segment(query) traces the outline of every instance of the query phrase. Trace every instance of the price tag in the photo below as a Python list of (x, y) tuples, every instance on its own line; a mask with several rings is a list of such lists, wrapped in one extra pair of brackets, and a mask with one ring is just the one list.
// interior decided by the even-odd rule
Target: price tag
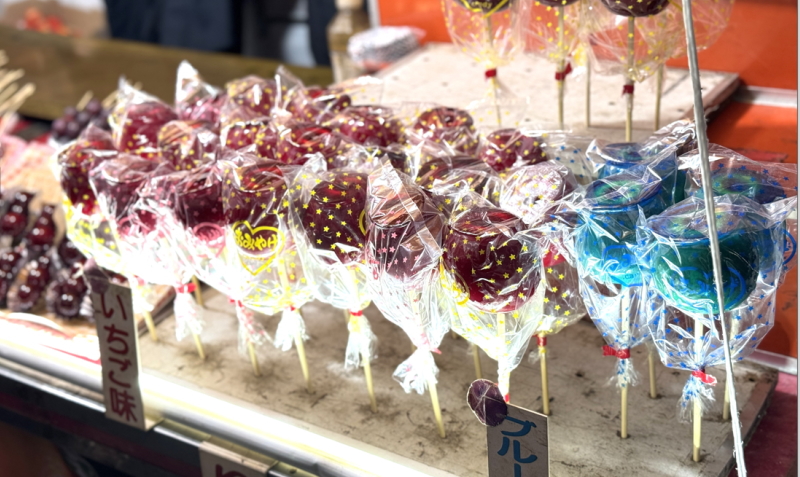
[(101, 357), (103, 391), (106, 407), (105, 416), (111, 419), (144, 430), (150, 429), (158, 421), (146, 418), (143, 400), (138, 378), (140, 373), (138, 342), (138, 335), (135, 322), (130, 288), (111, 283), (108, 278), (99, 268), (90, 266), (85, 269), (85, 276), (89, 282)]
[(507, 415), (501, 424), (493, 427), (487, 427), (487, 436), (489, 471), (489, 477), (542, 477), (549, 476), (548, 429), (547, 416), (508, 404)]
[(271, 465), (256, 460), (218, 446), (209, 442), (204, 442), (199, 446), (201, 473), (202, 477), (267, 477)]

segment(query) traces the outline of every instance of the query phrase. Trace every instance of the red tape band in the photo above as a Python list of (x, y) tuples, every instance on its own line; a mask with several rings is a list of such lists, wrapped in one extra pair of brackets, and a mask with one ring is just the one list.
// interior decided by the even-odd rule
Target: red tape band
[(495, 68), (487, 70), (486, 70), (484, 74), (485, 74), (485, 78), (488, 79), (493, 78), (497, 76), (497, 69)]
[(713, 376), (705, 373), (705, 369), (692, 371), (692, 376), (696, 377), (702, 382), (709, 385), (713, 386), (717, 383), (717, 379)]
[(623, 86), (623, 90), (622, 94), (624, 95), (628, 94), (633, 95), (634, 93), (634, 85), (632, 84), (627, 84)]
[(628, 348), (617, 350), (612, 347), (607, 345), (603, 345), (602, 349), (603, 353), (603, 356), (614, 356), (620, 359), (630, 359), (630, 349)]
[(196, 286), (192, 283), (190, 283), (177, 287), (175, 287), (176, 292), (181, 293), (192, 293), (196, 290)]
[(540, 347), (546, 347), (547, 345), (547, 337), (545, 336), (537, 335), (537, 345)]
[(556, 72), (555, 75), (555, 80), (558, 81), (563, 81), (565, 80), (567, 75), (571, 73), (572, 71), (571, 63), (567, 63), (565, 69), (561, 72)]
[(353, 316), (361, 316), (363, 315), (363, 311), (354, 311), (350, 310), (349, 313)]

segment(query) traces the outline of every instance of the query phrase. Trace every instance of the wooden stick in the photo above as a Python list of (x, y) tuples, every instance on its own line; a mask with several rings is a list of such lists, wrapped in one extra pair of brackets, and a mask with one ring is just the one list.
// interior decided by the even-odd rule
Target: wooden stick
[(24, 71), (21, 69), (5, 72), (0, 79), (0, 90), (4, 89), (10, 84), (21, 78), (24, 74)]
[(482, 371), (480, 359), (480, 349), (478, 345), (472, 343), (472, 350), (474, 366), (475, 367), (476, 379), (482, 379)]
[(564, 6), (559, 6), (557, 11), (558, 19), (558, 41), (559, 55), (561, 58), (559, 61), (559, 71), (562, 75), (560, 80), (557, 80), (558, 90), (558, 118), (559, 128), (563, 130), (564, 128), (564, 97), (565, 77), (563, 76), (565, 69), (565, 58), (562, 56), (565, 54), (564, 39)]
[[(502, 122), (499, 102), (498, 101), (498, 96), (499, 84), (496, 75), (492, 77), (488, 78), (492, 85), (494, 99), (495, 109), (498, 124), (498, 128), (502, 126)], [(493, 49), (493, 36), (491, 19), (491, 15), (484, 16), (487, 36), (488, 41), (491, 49)]]
[(0, 112), (3, 112), (8, 103), (10, 106), (10, 98), (17, 92), (18, 86), (16, 83), (10, 85), (1, 91), (0, 92)]
[(91, 99), (92, 99), (93, 95), (92, 91), (86, 91), (82, 97), (77, 104), (76, 109), (80, 111), (85, 109), (86, 106)]
[(202, 308), (205, 308), (204, 303), (203, 294), (202, 296), (202, 291), (199, 280), (196, 276), (192, 276), (191, 280), (195, 287), (194, 293), (197, 304)]
[(101, 103), (104, 109), (110, 109), (111, 107), (116, 101), (118, 93), (118, 90), (113, 90), (107, 97), (103, 99)]
[[(702, 421), (702, 411), (699, 396), (694, 397), (693, 410), (693, 462), (699, 462), (700, 460)], [(703, 331), (704, 327), (696, 319), (695, 322), (694, 350), (697, 357), (702, 351)]]
[(627, 429), (627, 420), (628, 388), (627, 383), (622, 386), (621, 391), (621, 422), (620, 437), (625, 440), (628, 436)]
[(148, 311), (143, 311), (144, 319), (148, 329), (150, 337), (153, 341), (158, 342), (158, 338), (154, 321), (150, 312)]
[(300, 361), (302, 371), (306, 387), (307, 392), (312, 393), (311, 385), (310, 376), (306, 354), (304, 346), (304, 342), (303, 338), (299, 332), (295, 336), (295, 343)]
[(261, 376), (260, 368), (258, 360), (254, 343), (248, 339), (247, 348), (248, 346), (248, 352), (251, 362), (253, 369), (254, 375), (258, 377)]
[(428, 379), (428, 388), (431, 399), (438, 430), (439, 434), (442, 439), (446, 438), (445, 428), (444, 427), (438, 395), (436, 384), (433, 379)]
[(656, 82), (656, 101), (655, 106), (654, 127), (654, 131), (660, 129), (661, 101), (662, 94), (663, 90), (663, 81), (665, 65), (662, 63), (659, 67), (657, 71)]
[(373, 413), (377, 413), (377, 405), (374, 390), (371, 369), (370, 356), (362, 352), (362, 360), (364, 363), (364, 370), (366, 383), (370, 401), (370, 408)]
[[(373, 413), (377, 413), (377, 405), (374, 392), (370, 361), (371, 357), (368, 353), (362, 350), (361, 353), (362, 360), (364, 364), (364, 370), (366, 383), (370, 401), (370, 408)], [(354, 298), (358, 296), (357, 289), (358, 285), (358, 281), (355, 268), (349, 268)], [(360, 330), (362, 324), (357, 321), (362, 319), (366, 320), (362, 313), (361, 315), (357, 316), (350, 313), (349, 320), (356, 320), (356, 328)]]
[[(634, 40), (635, 28), (635, 21), (633, 16), (628, 17), (628, 52), (627, 65), (628, 69), (625, 83), (627, 87), (632, 87), (634, 83), (632, 73), (635, 63), (635, 44)], [(626, 94), (626, 141), (631, 143), (632, 137), (633, 92)]]
[[(497, 354), (498, 358), (503, 355), (506, 340), (505, 336), (506, 332), (505, 314), (501, 313), (497, 315), (498, 317), (498, 327), (497, 331), (498, 345)], [(500, 375), (498, 369), (498, 382), (499, 388), (507, 403), (510, 401), (510, 372), (506, 372)]]
[[(731, 416), (731, 412), (730, 395), (729, 387), (726, 381), (726, 385), (724, 387), (723, 410), (722, 412), (723, 420), (729, 420)], [(734, 336), (738, 334), (739, 328), (739, 323), (737, 320), (733, 320), (731, 324), (731, 330), (730, 335)]]
[[(300, 361), (301, 369), (306, 385), (307, 392), (311, 393), (311, 386), (309, 369), (302, 335), (299, 333), (295, 335), (294, 339), (298, 354), (298, 358)], [(288, 274), (285, 267), (285, 262), (283, 259), (279, 259), (276, 265), (282, 288), (284, 288), (284, 293), (288, 296), (290, 289)], [(350, 317), (349, 312), (346, 316)], [(301, 313), (298, 309), (297, 313)]]
[(192, 335), (194, 339), (198, 353), (199, 357), (200, 355), (201, 360), (205, 360), (206, 359), (206, 355), (201, 341), (199, 335), (198, 335), (193, 332), (192, 331)]
[(652, 350), (648, 350), (648, 364), (649, 370), (650, 392), (650, 398), (655, 399), (658, 397), (657, 390), (655, 374), (655, 363), (654, 356)]
[(33, 83), (26, 83), (25, 85), (3, 104), (0, 107), (0, 111), (7, 115), (12, 114), (18, 110), (27, 99), (29, 97), (35, 92), (36, 88)]
[[(540, 341), (540, 345), (538, 346), (538, 350), (540, 357), (541, 376), (542, 384), (543, 414), (550, 415), (549, 398), (548, 374), (547, 367), (546, 342)], [(546, 339), (544, 335), (539, 335), (540, 338), (544, 338)]]

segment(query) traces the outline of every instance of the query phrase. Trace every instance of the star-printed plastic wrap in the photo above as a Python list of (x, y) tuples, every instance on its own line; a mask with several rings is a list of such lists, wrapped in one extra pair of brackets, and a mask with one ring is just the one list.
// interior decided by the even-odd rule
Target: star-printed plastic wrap
[(316, 298), (337, 308), (348, 310), (350, 314), (348, 329), (350, 333), (346, 350), (345, 365), (347, 369), (357, 368), (363, 361), (374, 358), (376, 339), (363, 312), (371, 300), (368, 284), (369, 271), (366, 262), (366, 211), (368, 174), (346, 169), (325, 170), (325, 159), (319, 155), (310, 158), (297, 173), (291, 185), (292, 192), (288, 199), (291, 216), (291, 228), (303, 266)]
[(385, 147), (395, 144), (401, 144), (406, 142), (403, 125), (391, 108), (377, 105), (359, 105), (343, 109), (327, 122), (326, 126), (330, 128), (336, 133), (346, 137), (356, 143), (366, 146), (374, 146)]
[(368, 227), (366, 251), (366, 260), (370, 274), (368, 278), (371, 295), (384, 317), (401, 327), (409, 337), (417, 350), (396, 369), (393, 376), (407, 392), (415, 391), (422, 395), (430, 382), (435, 384), (438, 371), (431, 353), (438, 353), (438, 347), (450, 326), (449, 316), (437, 313), (426, 298), (431, 296), (432, 288), (438, 286), (439, 261), (442, 254), (441, 243), (445, 219), (430, 197), (407, 176), (396, 171), (388, 160), (369, 176)]
[(686, 40), (680, 15), (668, 15), (665, 10), (678, 9), (665, 0), (656, 0), (640, 2), (636, 0), (592, 0), (589, 12), (585, 17), (585, 42), (592, 60), (593, 69), (604, 74), (622, 75), (632, 82), (641, 82), (656, 72), (658, 68), (681, 49)]
[[(712, 188), (715, 195), (741, 194), (758, 203), (766, 205), (790, 197), (797, 197), (797, 164), (769, 163), (754, 161), (736, 152), (712, 143), (709, 147), (709, 159), (711, 167)], [(686, 196), (703, 197), (699, 152), (693, 149), (680, 157), (680, 170), (686, 174), (685, 187)], [(785, 250), (784, 267), (784, 274), (795, 265), (798, 232), (796, 215), (788, 215), (784, 223), (783, 245)]]
[(517, 215), (529, 226), (536, 226), (550, 220), (550, 215), (555, 212), (560, 200), (577, 189), (578, 185), (573, 173), (565, 166), (554, 161), (548, 161), (540, 163), (521, 167), (509, 170), (503, 176), (503, 187), (500, 195), (499, 202), (501, 207)]
[[(240, 301), (247, 307), (268, 315), (282, 313), (274, 344), (283, 349), (288, 349), (296, 338), (307, 339), (302, 316), (296, 311), (313, 297), (294, 241), (288, 225), (288, 213), (291, 196), (288, 191), (297, 167), (274, 161), (263, 160), (250, 153), (237, 153), (225, 157), (221, 166), (223, 171), (222, 196), (226, 234), (226, 265), (242, 288)], [(266, 334), (261, 327), (243, 320), (240, 335), (258, 343), (266, 339)]]
[(720, 319), (726, 320), (732, 359), (738, 361), (750, 355), (773, 325), (776, 305), (776, 295), (783, 262), (783, 245), (784, 223), (788, 215), (796, 213), (797, 197), (786, 198), (766, 205), (759, 204), (742, 195), (730, 194), (714, 197), (715, 216), (722, 264), (722, 285), (724, 292), (724, 313), (720, 313), (709, 243), (705, 204), (702, 198), (693, 196), (657, 215), (641, 221), (637, 251), (641, 264), (647, 292), (647, 304), (644, 308), (661, 360), (668, 367), (691, 371), (679, 402), (679, 417), (687, 420), (691, 403), (698, 399), (705, 410), (713, 400), (713, 393), (709, 386), (715, 384), (716, 379), (707, 373), (707, 368), (725, 363)]
[(182, 61), (178, 67), (175, 98), (175, 110), (181, 120), (190, 121), (202, 121), (215, 128), (220, 118), (220, 110), (226, 98), (225, 93), (220, 89), (205, 82), (197, 70), (186, 61)]
[(455, 153), (469, 155), (476, 154), (479, 143), (479, 136), (473, 118), (467, 110), (421, 103), (419, 104), (407, 104), (402, 109), (402, 115), (410, 117), (410, 125), (407, 129), (408, 140), (412, 144), (418, 144), (423, 141), (429, 141), (449, 147)]
[(525, 51), (546, 59), (554, 65), (555, 81), (563, 82), (572, 70), (571, 58), (580, 44), (581, 27), (585, 9), (584, 3), (577, 0), (522, 0), (521, 17), (522, 40)]
[(225, 229), (226, 224), (222, 197), (223, 183), (223, 173), (218, 164), (207, 163), (184, 175), (175, 186), (173, 203), (179, 229), (170, 232), (169, 238), (176, 242), (175, 246), (187, 251), (186, 258), (195, 276), (202, 281), (229, 297), (234, 306), (239, 325), (238, 348), (240, 353), (247, 354), (247, 344), (264, 344), (269, 338), (266, 331), (255, 319), (254, 315), (243, 302), (246, 289), (246, 283), (242, 274), (238, 273), (237, 262), (230, 257), (231, 251), (226, 242)]
[(244, 122), (254, 119), (271, 116), (275, 107), (281, 102), (282, 90), (274, 78), (263, 78), (253, 75), (229, 81), (225, 86), (226, 98), (220, 110), (219, 122), (221, 128), (236, 122)]
[(423, 164), (419, 169), (415, 180), (416, 184), (433, 195), (438, 207), (448, 215), (451, 214), (457, 202), (457, 197), (464, 193), (469, 192), (479, 195), (494, 204), (498, 201), (502, 187), (502, 182), (497, 173), (482, 161), (470, 156), (457, 155), (455, 156), (446, 156), (432, 159)]
[(487, 93), (475, 92), (476, 100), (487, 95), (495, 100), (505, 95), (499, 91), (504, 89), (498, 81), (498, 68), (509, 63), (520, 50), (522, 45), (519, 26), (520, 18), (520, 2), (516, 0), (491, 0), (487, 1), (467, 0), (441, 0), (447, 29), (453, 42), (484, 68), (486, 78), (492, 84), (487, 86)]
[(220, 148), (220, 140), (218, 135), (211, 129), (211, 125), (203, 121), (189, 120), (176, 120), (168, 123), (161, 127), (157, 139), (157, 146), (160, 150), (162, 159), (172, 165), (176, 171), (194, 169), (205, 163), (211, 162), (215, 160)]
[(220, 134), (220, 142), (225, 148), (233, 150), (243, 150), (257, 154), (260, 158), (275, 160), (276, 158), (277, 145), (279, 130), (268, 117), (260, 117), (252, 119), (232, 122), (223, 127)]
[(531, 309), (537, 304), (541, 305), (544, 288), (539, 286), (541, 282), (539, 262), (541, 256), (535, 236), (526, 232), (525, 223), (518, 217), (489, 203), (481, 197), (469, 193), (458, 198), (458, 202), (445, 230), (440, 275), (441, 287), (440, 312), (451, 316), (451, 327), (459, 334), (485, 351), (489, 356), (498, 361), (498, 381), (501, 392), (508, 399), (510, 373), (520, 363), (536, 325), (535, 317), (541, 315), (541, 310)]
[(171, 107), (157, 98), (144, 92), (137, 90), (122, 77), (119, 83), (116, 103), (109, 117), (114, 145), (118, 151), (137, 155), (145, 159), (156, 161), (160, 160), (160, 151), (158, 147), (158, 134), (163, 125), (179, 118)]

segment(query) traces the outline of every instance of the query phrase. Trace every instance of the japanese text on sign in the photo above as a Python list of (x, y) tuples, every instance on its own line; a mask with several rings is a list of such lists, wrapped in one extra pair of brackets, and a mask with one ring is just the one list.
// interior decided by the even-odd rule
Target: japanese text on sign
[(493, 427), (487, 427), (487, 438), (489, 462), (489, 477), (544, 477), (549, 475), (548, 434), (547, 416), (508, 404), (508, 413), (500, 425)]
[(103, 378), (103, 390), (106, 406), (106, 417), (142, 429), (147, 429), (141, 392), (139, 385), (139, 362), (136, 327), (132, 306), (131, 289), (110, 283), (104, 277), (94, 274), (88, 278), (92, 289), (92, 299), (100, 349)]

